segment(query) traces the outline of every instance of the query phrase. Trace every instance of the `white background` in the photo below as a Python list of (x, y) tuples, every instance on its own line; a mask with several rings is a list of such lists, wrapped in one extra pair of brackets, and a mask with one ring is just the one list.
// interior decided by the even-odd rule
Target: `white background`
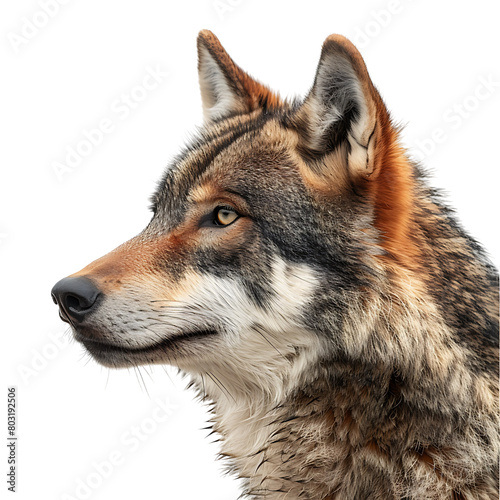
[[(230, 500), (238, 497), (238, 482), (222, 474), (223, 464), (215, 460), (218, 447), (203, 429), (208, 415), (173, 369), (142, 371), (143, 382), (134, 371), (109, 371), (86, 359), (79, 344), (71, 343), (50, 296), (51, 285), (140, 232), (150, 218), (148, 198), (164, 168), (201, 121), (201, 106), (197, 84), (195, 39), (199, 29), (210, 28), (240, 66), (284, 95), (305, 94), (312, 83), (322, 41), (331, 33), (343, 33), (359, 45), (372, 76), (396, 121), (406, 124), (402, 139), (413, 150), (426, 143), (425, 164), (431, 169), (433, 185), (444, 188), (465, 227), (487, 248), (494, 262), (499, 263), (498, 212), (498, 146), (500, 106), (498, 3), (416, 0), (272, 2), (261, 0), (184, 1), (136, 0), (68, 0), (44, 20), (40, 1), (2, 2), (0, 18), (2, 76), (0, 82), (1, 137), (0, 226), (1, 320), (3, 388), (16, 384), (19, 394), (18, 499), (193, 499)], [(53, 162), (64, 162), (68, 146), (73, 148), (106, 117), (115, 126), (78, 166), (58, 179)], [(145, 93), (133, 89), (142, 82), (149, 66), (170, 73), (156, 88)], [(169, 399), (176, 407), (163, 423), (157, 423), (156, 398)], [(143, 100), (133, 109), (118, 111), (116, 100), (132, 92)], [(93, 464), (105, 461), (120, 452), (121, 463), (98, 475)], [(142, 441), (134, 451), (129, 438), (135, 427), (143, 426)], [(469, 107), (469, 116), (458, 119), (457, 105)], [(489, 91), (477, 86), (487, 79), (498, 83)], [(3, 444), (0, 459), (6, 472), (7, 449)], [(2, 432), (4, 436), (6, 403), (2, 403)], [(429, 145), (434, 133), (440, 144)], [(35, 20), (41, 27), (25, 27)], [(87, 492), (81, 482), (92, 483)]]

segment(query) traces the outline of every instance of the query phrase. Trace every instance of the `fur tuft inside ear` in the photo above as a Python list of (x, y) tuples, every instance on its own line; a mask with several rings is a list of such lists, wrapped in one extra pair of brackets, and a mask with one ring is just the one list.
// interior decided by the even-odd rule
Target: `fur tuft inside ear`
[(197, 42), (198, 48), (198, 65), (199, 79), (204, 116), (206, 122), (214, 121), (234, 114), (249, 113), (259, 108), (274, 109), (282, 104), (280, 98), (266, 87), (252, 78), (234, 63), (214, 34), (207, 30), (203, 30), (199, 33)]

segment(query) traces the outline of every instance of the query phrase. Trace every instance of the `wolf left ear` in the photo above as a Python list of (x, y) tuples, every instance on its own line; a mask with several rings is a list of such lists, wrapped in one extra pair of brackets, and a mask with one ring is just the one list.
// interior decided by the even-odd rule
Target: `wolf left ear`
[(201, 30), (197, 38), (198, 54), (198, 65), (199, 79), (204, 116), (206, 122), (217, 120), (235, 114), (248, 113), (260, 108), (277, 108), (281, 103), (280, 97), (268, 88), (255, 80), (234, 63), (214, 34), (208, 30)]
[(390, 126), (390, 118), (381, 98), (370, 79), (366, 66), (359, 52), (351, 42), (341, 35), (330, 35), (324, 43), (313, 86), (296, 116), (298, 130), (302, 131), (302, 147), (314, 155), (324, 155), (342, 146), (346, 146), (348, 153), (347, 159), (350, 172), (368, 177), (374, 174), (377, 169), (375, 154), (375, 146), (381, 138), (382, 132), (386, 126)]

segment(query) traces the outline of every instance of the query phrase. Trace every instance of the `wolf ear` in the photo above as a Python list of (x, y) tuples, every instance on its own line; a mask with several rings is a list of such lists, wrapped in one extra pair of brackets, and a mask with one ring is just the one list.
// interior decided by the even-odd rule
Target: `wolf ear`
[(278, 107), (281, 103), (279, 96), (263, 85), (256, 81), (234, 63), (214, 34), (208, 30), (201, 30), (197, 38), (198, 54), (198, 65), (199, 79), (204, 116), (206, 122), (217, 120), (234, 114), (247, 113), (259, 108), (270, 109)]
[(394, 256), (411, 268), (418, 264), (419, 250), (412, 239), (413, 223), (414, 175), (413, 168), (399, 142), (397, 129), (393, 126), (388, 112), (379, 94), (371, 80), (361, 55), (351, 42), (339, 35), (331, 35), (324, 43), (313, 87), (293, 119), (299, 138), (298, 146), (306, 161), (310, 166), (314, 185), (323, 190), (337, 189), (341, 185), (355, 190), (373, 209), (373, 224), (379, 231), (382, 246), (386, 249), (388, 255)]
[(297, 114), (299, 129), (303, 131), (301, 145), (313, 155), (325, 155), (344, 145), (348, 152), (347, 159), (350, 173), (360, 174), (364, 176), (372, 176), (376, 170), (375, 147), (380, 137), (383, 126), (390, 122), (389, 116), (380, 96), (372, 83), (361, 55), (352, 43), (341, 35), (332, 35), (324, 42), (313, 86)]

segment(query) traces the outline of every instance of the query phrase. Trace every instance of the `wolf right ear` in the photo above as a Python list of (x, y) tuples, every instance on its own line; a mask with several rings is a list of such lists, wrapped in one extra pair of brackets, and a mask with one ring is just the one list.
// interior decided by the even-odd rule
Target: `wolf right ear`
[(255, 80), (234, 63), (215, 35), (208, 30), (201, 30), (197, 38), (198, 54), (198, 64), (199, 80), (205, 121), (209, 122), (223, 118), (234, 114), (251, 112), (259, 108), (277, 108), (281, 103), (281, 99), (268, 88)]

